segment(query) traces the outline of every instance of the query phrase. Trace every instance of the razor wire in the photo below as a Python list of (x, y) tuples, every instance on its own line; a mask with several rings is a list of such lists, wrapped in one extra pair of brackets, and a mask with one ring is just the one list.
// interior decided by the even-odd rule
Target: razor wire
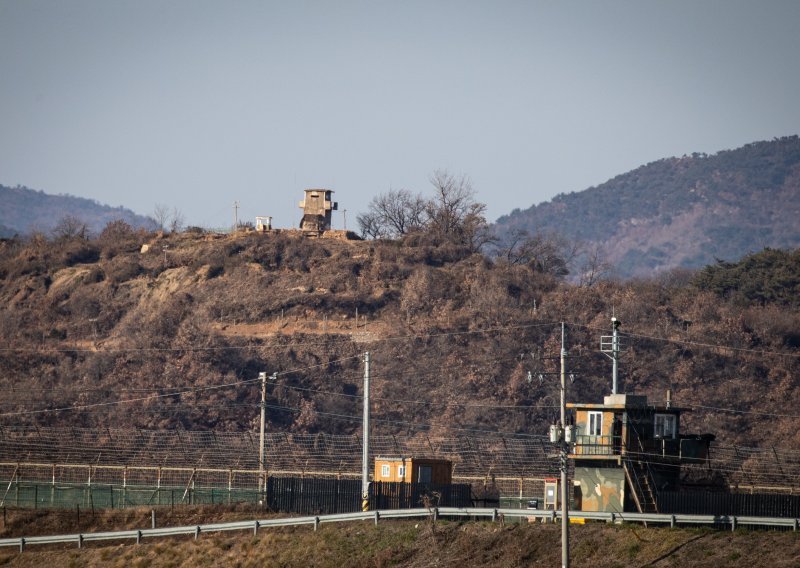
[[(257, 482), (259, 467), (259, 435), (255, 432), (206, 431), (67, 428), (24, 426), (0, 427), (0, 457), (4, 478), (9, 478), (13, 464), (38, 464), (42, 471), (52, 470), (50, 477), (66, 475), (67, 470), (79, 472), (73, 475), (97, 478), (100, 470), (131, 469), (130, 480), (136, 477), (135, 470), (154, 469), (179, 471), (204, 470), (202, 475), (214, 477), (216, 483), (231, 484), (231, 473), (226, 477), (223, 472), (235, 470), (239, 486)], [(370, 459), (380, 456), (444, 458), (452, 461), (454, 479), (544, 479), (558, 476), (558, 449), (544, 436), (514, 436), (494, 434), (472, 434), (441, 436), (418, 432), (405, 434), (370, 436)], [(713, 444), (707, 457), (679, 461), (659, 454), (627, 451), (626, 457), (664, 467), (680, 467), (683, 479), (709, 480), (713, 478), (730, 487), (800, 488), (800, 451), (776, 448), (758, 448)], [(274, 433), (265, 434), (265, 469), (268, 476), (280, 472), (310, 476), (358, 476), (361, 468), (362, 440), (361, 435)], [(177, 476), (185, 483), (186, 474)]]

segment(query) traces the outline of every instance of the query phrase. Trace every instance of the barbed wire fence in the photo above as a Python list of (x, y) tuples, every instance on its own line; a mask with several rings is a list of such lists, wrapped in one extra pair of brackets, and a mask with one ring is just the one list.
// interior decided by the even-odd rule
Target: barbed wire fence
[[(53, 488), (49, 499), (54, 503), (56, 486), (117, 487), (124, 491), (121, 498), (132, 503), (141, 502), (163, 504), (163, 491), (169, 491), (167, 502), (186, 501), (193, 491), (205, 489), (231, 500), (245, 494), (255, 498), (259, 485), (259, 435), (254, 432), (64, 428), (26, 426), (0, 427), (0, 502), (6, 504), (19, 499), (19, 483), (48, 484)], [(542, 496), (544, 480), (558, 477), (557, 449), (543, 436), (514, 436), (494, 434), (474, 434), (445, 437), (420, 433), (370, 437), (370, 459), (380, 456), (431, 457), (449, 459), (453, 464), (453, 483), (469, 483), (477, 496), (524, 500)], [(629, 452), (627, 457), (665, 466), (681, 467), (685, 479), (704, 480), (715, 478), (717, 483), (735, 491), (800, 493), (800, 451), (713, 445), (709, 457), (678, 465), (661, 455)], [(265, 438), (265, 475), (310, 478), (356, 479), (360, 478), (362, 443), (360, 435), (268, 433)], [(131, 497), (139, 487), (144, 497), (138, 500)], [(109, 494), (113, 506), (115, 492)]]

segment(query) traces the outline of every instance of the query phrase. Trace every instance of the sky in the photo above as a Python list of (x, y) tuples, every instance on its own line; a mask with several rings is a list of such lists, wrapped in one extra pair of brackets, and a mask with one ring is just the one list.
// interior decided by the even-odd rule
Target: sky
[(398, 188), (430, 195), (429, 177), (437, 169), (468, 176), (489, 220), (572, 191), (580, 191), (651, 161), (696, 152), (712, 153), (759, 140), (800, 133), (800, 3), (796, 1), (680, 0), (528, 1), (409, 1), (85, 0), (0, 0), (0, 184), (75, 195), (150, 215), (158, 204), (181, 211), (187, 224), (211, 228), (233, 225), (235, 200), (240, 221), (270, 214), (276, 227), (298, 226), (304, 187), (333, 188), (340, 210), (334, 214), (334, 228), (356, 229), (356, 217), (376, 195)]

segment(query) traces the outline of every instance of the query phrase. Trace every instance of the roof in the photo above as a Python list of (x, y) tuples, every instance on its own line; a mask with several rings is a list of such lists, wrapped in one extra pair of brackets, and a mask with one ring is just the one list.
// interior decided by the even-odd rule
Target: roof
[(567, 408), (594, 410), (629, 410), (638, 409), (649, 410), (655, 412), (673, 413), (675, 414), (686, 411), (690, 411), (692, 409), (665, 405), (652, 405), (647, 403), (647, 397), (642, 395), (622, 394), (614, 394), (604, 397), (604, 403), (566, 403)]
[(452, 461), (444, 458), (425, 457), (413, 456), (377, 456), (374, 460), (387, 461), (407, 461), (411, 460), (418, 461), (443, 462), (450, 462)]

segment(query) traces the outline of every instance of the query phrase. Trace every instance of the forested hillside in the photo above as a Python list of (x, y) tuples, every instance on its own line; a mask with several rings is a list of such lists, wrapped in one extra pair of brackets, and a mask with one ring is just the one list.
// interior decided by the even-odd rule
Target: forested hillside
[(66, 225), (84, 225), (87, 231), (98, 233), (111, 221), (122, 220), (135, 227), (153, 228), (155, 221), (146, 216), (138, 215), (123, 207), (111, 207), (92, 200), (68, 195), (53, 195), (20, 186), (10, 187), (0, 185), (0, 237), (10, 237), (16, 234), (22, 235), (37, 231), (49, 234), (53, 231), (62, 231)]
[(586, 190), (557, 196), (551, 200), (523, 211), (517, 210), (497, 220), (495, 227), (498, 233), (507, 237), (516, 231), (525, 230), (532, 234), (557, 232), (570, 239), (585, 242), (590, 250), (598, 248), (620, 276), (646, 276), (677, 267), (699, 268), (717, 260), (736, 261), (744, 255), (766, 247), (783, 248), (800, 246), (800, 138), (793, 136), (753, 144), (711, 155), (700, 154), (660, 160), (643, 166)]
[[(14, 239), (0, 242), (0, 420), (6, 424), (115, 427), (254, 430), (258, 422), (259, 372), (280, 373), (269, 389), (269, 431), (350, 433), (360, 429), (363, 352), (371, 352), (372, 409), (376, 433), (422, 432), (454, 435), (474, 431), (543, 433), (557, 413), (557, 378), (543, 374), (557, 370), (561, 321), (567, 322), (568, 368), (575, 376), (567, 399), (600, 403), (610, 389), (610, 362), (598, 351), (600, 335), (609, 334), (612, 313), (622, 321), (626, 350), (621, 363), (622, 389), (663, 401), (669, 387), (677, 404), (696, 408), (685, 424), (688, 431), (716, 433), (721, 441), (800, 447), (793, 409), (800, 405), (797, 294), (799, 252), (765, 251), (736, 264), (713, 265), (696, 274), (674, 270), (657, 279), (578, 286), (566, 283), (538, 263), (488, 257), (452, 242), (428, 244), (424, 239), (349, 241), (304, 238), (297, 233), (210, 235), (199, 233), (152, 234), (116, 221), (94, 238), (80, 237)], [(771, 415), (769, 428), (764, 428), (763, 414)]]

